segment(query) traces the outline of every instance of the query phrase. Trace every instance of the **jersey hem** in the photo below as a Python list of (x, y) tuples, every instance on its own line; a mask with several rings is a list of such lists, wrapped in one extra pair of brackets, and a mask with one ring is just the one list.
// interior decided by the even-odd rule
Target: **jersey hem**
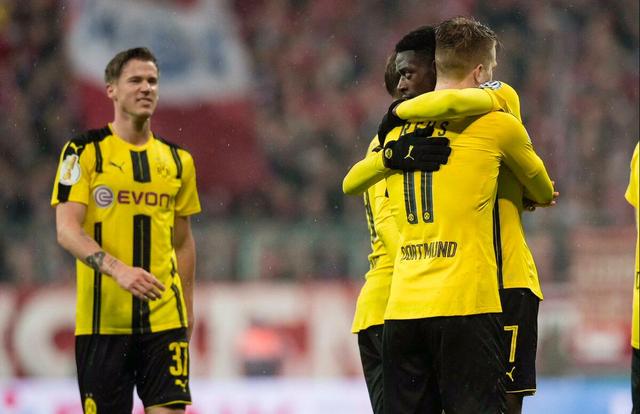
[(351, 332), (352, 334), (356, 334), (373, 326), (382, 325), (384, 325), (384, 319), (380, 318), (382, 319), (377, 319), (370, 322), (367, 322), (363, 324), (358, 324), (357, 327), (353, 326), (352, 325)]
[[(132, 328), (124, 329), (110, 329), (100, 328), (100, 332), (99, 335), (133, 335)], [(152, 327), (152, 330), (148, 333), (155, 333), (162, 332), (175, 329), (187, 328), (186, 326), (171, 324), (173, 325), (169, 325), (157, 327)], [(88, 335), (98, 335), (92, 332), (90, 328), (90, 330), (76, 330), (74, 336)]]
[(177, 211), (175, 212), (176, 216), (181, 217), (185, 217), (201, 213), (202, 210), (200, 209), (196, 209), (198, 210), (188, 210), (185, 212), (179, 212)]
[(538, 290), (533, 289), (529, 286), (519, 286), (516, 285), (512, 286), (505, 286), (500, 290), (515, 289), (527, 289), (533, 294), (541, 301), (545, 300), (544, 299), (544, 298), (541, 291), (536, 291)]
[(468, 313), (444, 314), (426, 314), (404, 315), (385, 315), (384, 321), (391, 320), (410, 320), (430, 318), (443, 317), (450, 317), (469, 316), (487, 314), (498, 313), (502, 313), (502, 309), (499, 308), (497, 309), (492, 308), (487, 310), (481, 310)]
[(516, 289), (526, 289), (533, 293), (536, 298), (540, 299), (540, 303), (544, 300), (544, 296), (543, 296), (541, 291), (537, 290), (531, 288), (531, 286), (519, 286), (515, 285), (513, 286), (504, 286), (499, 290)]

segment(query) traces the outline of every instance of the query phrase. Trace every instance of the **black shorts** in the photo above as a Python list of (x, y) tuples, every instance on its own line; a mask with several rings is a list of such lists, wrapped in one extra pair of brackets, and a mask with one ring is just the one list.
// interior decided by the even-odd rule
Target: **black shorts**
[(450, 413), (459, 414), (498, 414), (505, 410), (504, 372), (505, 372), (501, 315), (494, 313), (464, 316), (439, 317), (410, 320), (387, 320), (384, 325), (383, 348), (384, 414), (405, 414), (409, 413), (432, 414)]
[(366, 383), (372, 407), (374, 414), (383, 414), (383, 381), (382, 350), (383, 325), (375, 325), (358, 332), (358, 343), (363, 370)]
[(536, 393), (536, 374), (537, 334), (537, 322), (540, 299), (527, 288), (509, 288), (500, 290), (500, 294), (503, 310), (503, 332), (505, 339), (507, 366), (505, 382), (505, 386), (507, 393), (519, 394), (524, 396)]
[(632, 397), (633, 409), (632, 414), (640, 414), (640, 350), (632, 348), (632, 362), (631, 379)]
[(84, 413), (96, 413), (131, 414), (133, 406), (133, 395), (134, 385), (145, 407), (160, 406), (170, 406), (176, 408), (184, 408), (191, 400), (188, 383), (189, 375), (189, 354), (186, 329), (183, 328), (147, 334), (123, 335), (84, 335), (76, 336), (76, 361), (79, 386)]

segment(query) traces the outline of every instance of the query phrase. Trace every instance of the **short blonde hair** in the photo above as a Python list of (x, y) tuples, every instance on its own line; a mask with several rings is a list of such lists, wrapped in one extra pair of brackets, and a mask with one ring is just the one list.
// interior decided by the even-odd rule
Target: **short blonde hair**
[(443, 22), (436, 27), (436, 49), (435, 58), (437, 74), (457, 79), (463, 78), (479, 64), (487, 64), (491, 56), (491, 51), (498, 42), (495, 32), (485, 25), (472, 18), (456, 17)]

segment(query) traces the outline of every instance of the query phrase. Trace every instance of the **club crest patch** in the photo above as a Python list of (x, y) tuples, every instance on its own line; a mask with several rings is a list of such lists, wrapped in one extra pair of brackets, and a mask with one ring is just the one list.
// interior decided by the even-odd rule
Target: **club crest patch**
[(79, 158), (77, 154), (71, 154), (66, 156), (62, 163), (60, 171), (59, 180), (60, 183), (68, 186), (76, 184), (80, 179), (81, 175), (81, 171), (79, 163)]

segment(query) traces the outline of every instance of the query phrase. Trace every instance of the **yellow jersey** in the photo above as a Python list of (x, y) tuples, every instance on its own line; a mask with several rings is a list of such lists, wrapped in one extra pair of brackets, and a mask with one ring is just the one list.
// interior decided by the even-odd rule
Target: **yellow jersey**
[(494, 235), (494, 208), (497, 197), (498, 177), (501, 164), (505, 164), (526, 187), (528, 196), (538, 203), (549, 203), (553, 196), (553, 188), (543, 163), (534, 151), (527, 133), (521, 123), (512, 115), (501, 112), (492, 112), (484, 116), (445, 121), (427, 121), (419, 123), (408, 123), (395, 129), (387, 136), (387, 140), (393, 140), (418, 128), (429, 128), (432, 136), (445, 136), (450, 139), (452, 151), (448, 163), (435, 172), (394, 172), (386, 178), (391, 208), (400, 234), (399, 245), (394, 266), (393, 281), (384, 319), (414, 319), (430, 317), (502, 312), (498, 291), (497, 262)]
[(640, 349), (639, 331), (640, 327), (640, 308), (639, 304), (640, 298), (640, 217), (639, 182), (640, 178), (639, 151), (639, 144), (637, 144), (633, 153), (630, 168), (630, 180), (625, 194), (625, 198), (635, 209), (637, 234), (636, 247), (635, 272), (633, 303), (632, 330), (632, 339), (631, 344), (636, 349)]
[(144, 145), (135, 146), (118, 137), (109, 126), (97, 130), (92, 130), (68, 142), (62, 152), (51, 199), (52, 206), (69, 201), (87, 205), (83, 228), (104, 250), (129, 265), (143, 268), (153, 274), (166, 288), (161, 298), (154, 301), (142, 301), (123, 289), (110, 277), (105, 277), (79, 260), (76, 261), (77, 280), (76, 335), (95, 334), (126, 334), (155, 332), (187, 326), (186, 310), (173, 242), (174, 216), (187, 216), (200, 212), (200, 205), (197, 192), (194, 162), (190, 154), (177, 146), (152, 135)]
[[(393, 269), (393, 263), (397, 246), (398, 234), (397, 229), (389, 208), (389, 202), (386, 189), (386, 183), (382, 180), (367, 189), (363, 196), (367, 221), (371, 243), (371, 252), (368, 257), (370, 267), (365, 276), (365, 282), (360, 292), (356, 305), (356, 309), (352, 326), (352, 332), (357, 333), (371, 326), (384, 324), (384, 314), (389, 294)], [(367, 152), (369, 155), (378, 145), (377, 135), (371, 142)]]
[[(495, 236), (496, 243), (495, 247), (498, 264), (499, 287), (504, 288), (529, 288), (538, 298), (543, 299), (537, 269), (531, 252), (527, 244), (521, 218), (523, 210), (524, 187), (506, 165), (501, 165), (498, 181), (498, 202), (494, 213), (496, 217)], [(433, 91), (403, 102), (396, 107), (396, 113), (400, 118), (413, 121), (444, 120), (476, 115), (498, 110), (511, 114), (521, 122), (520, 103), (517, 92), (508, 84), (498, 81), (484, 83), (480, 88), (452, 89)], [(345, 192), (358, 191), (364, 186), (388, 173), (384, 168), (379, 154), (372, 154), (354, 167), (345, 178), (344, 184)]]

